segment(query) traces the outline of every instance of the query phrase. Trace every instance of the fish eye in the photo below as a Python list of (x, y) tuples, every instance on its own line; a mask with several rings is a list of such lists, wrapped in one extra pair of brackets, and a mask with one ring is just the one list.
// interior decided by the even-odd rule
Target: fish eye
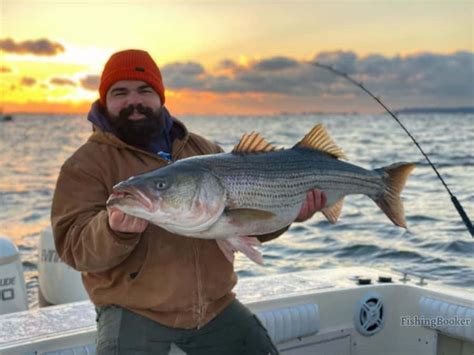
[(168, 186), (169, 185), (165, 182), (163, 181), (160, 181), (156, 182), (156, 188), (159, 190), (163, 190), (167, 188)]

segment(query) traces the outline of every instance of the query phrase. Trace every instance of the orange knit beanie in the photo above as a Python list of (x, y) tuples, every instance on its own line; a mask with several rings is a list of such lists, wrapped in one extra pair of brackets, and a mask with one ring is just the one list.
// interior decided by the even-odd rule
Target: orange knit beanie
[(101, 78), (99, 89), (100, 98), (100, 102), (104, 107), (106, 103), (106, 95), (109, 88), (116, 82), (122, 80), (141, 80), (149, 84), (157, 92), (160, 97), (162, 105), (165, 103), (165, 91), (160, 71), (158, 67), (150, 55), (146, 51), (130, 49), (119, 52), (112, 55), (105, 65)]

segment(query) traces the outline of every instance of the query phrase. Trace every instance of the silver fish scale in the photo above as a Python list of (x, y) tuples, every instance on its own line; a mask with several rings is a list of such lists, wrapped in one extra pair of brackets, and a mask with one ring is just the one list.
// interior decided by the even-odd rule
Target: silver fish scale
[(203, 160), (224, 183), (227, 191), (228, 203), (234, 208), (250, 208), (271, 211), (281, 211), (300, 206), (308, 190), (317, 187), (329, 193), (328, 199), (332, 202), (347, 194), (357, 194), (376, 195), (384, 189), (381, 177), (378, 173), (338, 160), (326, 154), (317, 151), (305, 149), (289, 149), (269, 153), (240, 155), (234, 154), (226, 154), (216, 155)]

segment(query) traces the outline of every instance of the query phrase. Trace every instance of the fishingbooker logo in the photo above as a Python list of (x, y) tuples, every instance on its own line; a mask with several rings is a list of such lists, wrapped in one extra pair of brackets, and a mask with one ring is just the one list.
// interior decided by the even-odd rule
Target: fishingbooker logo
[[(14, 285), (15, 287), (16, 278), (14, 277), (11, 277), (7, 278), (0, 278), (0, 301), (7, 301), (12, 300), (15, 298)], [(7, 287), (8, 288), (3, 288), (3, 287)]]
[(452, 326), (471, 326), (472, 318), (466, 318), (454, 316), (455, 317), (445, 317), (441, 316), (435, 317), (430, 318), (422, 316), (400, 316), (400, 325), (403, 326), (413, 327), (418, 326), (424, 326), (434, 328)]

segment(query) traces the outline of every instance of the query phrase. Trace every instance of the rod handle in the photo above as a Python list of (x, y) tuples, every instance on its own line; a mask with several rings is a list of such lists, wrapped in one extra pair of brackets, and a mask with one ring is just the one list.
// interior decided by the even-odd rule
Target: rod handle
[(471, 237), (474, 237), (474, 228), (469, 218), (458, 200), (453, 194), (450, 199), (457, 210), (463, 221), (469, 231), (471, 235)]

